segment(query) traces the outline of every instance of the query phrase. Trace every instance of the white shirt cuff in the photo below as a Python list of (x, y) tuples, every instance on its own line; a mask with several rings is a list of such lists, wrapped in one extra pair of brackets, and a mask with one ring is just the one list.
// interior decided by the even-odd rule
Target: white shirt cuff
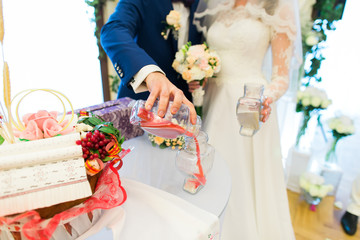
[(148, 91), (148, 89), (145, 82), (144, 81), (149, 74), (153, 72), (160, 72), (166, 75), (158, 66), (154, 65), (147, 65), (140, 69), (134, 76), (134, 81), (131, 81), (130, 84), (132, 87), (135, 93), (139, 93), (143, 92)]

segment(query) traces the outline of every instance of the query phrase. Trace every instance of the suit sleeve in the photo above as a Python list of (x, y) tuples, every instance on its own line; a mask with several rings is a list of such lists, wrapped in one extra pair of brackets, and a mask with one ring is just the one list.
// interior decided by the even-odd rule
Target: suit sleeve
[(110, 17), (107, 23), (101, 28), (101, 43), (106, 53), (112, 61), (115, 69), (123, 81), (129, 86), (129, 82), (133, 80), (133, 76), (144, 66), (152, 64), (157, 65), (153, 59), (141, 48), (137, 44), (134, 40), (136, 36), (140, 26), (143, 22), (146, 8), (144, 0), (121, 0), (118, 4), (114, 12)]

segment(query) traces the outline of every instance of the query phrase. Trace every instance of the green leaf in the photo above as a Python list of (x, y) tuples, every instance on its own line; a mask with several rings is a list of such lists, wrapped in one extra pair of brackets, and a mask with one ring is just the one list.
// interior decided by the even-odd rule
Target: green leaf
[(113, 159), (113, 158), (106, 156), (105, 159), (102, 159), (103, 162), (107, 162)]
[(95, 126), (100, 124), (103, 122), (101, 120), (95, 117), (89, 117), (88, 120), (90, 124), (90, 125)]
[(0, 145), (3, 144), (3, 143), (5, 140), (0, 134)]
[(164, 144), (163, 144), (159, 145), (160, 150), (161, 149), (164, 149), (168, 147)]

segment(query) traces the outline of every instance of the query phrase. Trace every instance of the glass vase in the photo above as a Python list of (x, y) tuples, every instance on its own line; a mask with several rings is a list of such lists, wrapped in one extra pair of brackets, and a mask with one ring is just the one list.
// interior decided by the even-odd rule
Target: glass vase
[(309, 205), (310, 210), (315, 211), (316, 211), (316, 206), (321, 202), (322, 198), (316, 196), (312, 196), (310, 193), (303, 189), (301, 189), (302, 194), (304, 199)]
[(307, 131), (310, 119), (311, 119), (311, 116), (309, 111), (304, 111), (302, 114), (302, 119), (301, 117), (300, 125), (297, 136), (296, 137), (295, 147), (297, 150), (308, 151), (310, 147), (307, 145), (309, 145), (308, 143), (309, 141), (304, 137)]
[(240, 131), (239, 131), (242, 136), (246, 136), (250, 137), (254, 135), (260, 128), (262, 123), (260, 120), (260, 114), (262, 99), (264, 88), (263, 84), (251, 83), (244, 83), (244, 96), (240, 97), (237, 103), (236, 112), (237, 117), (240, 127)]
[(328, 149), (329, 149), (326, 154), (323, 161), (320, 172), (320, 175), (324, 177), (324, 183), (327, 184), (331, 184), (334, 186), (334, 190), (328, 194), (331, 195), (336, 195), (337, 190), (342, 178), (343, 172), (342, 168), (339, 164), (338, 159), (336, 152), (336, 146), (339, 139), (336, 138), (329, 142)]
[(184, 148), (178, 151), (176, 157), (176, 166), (185, 176), (183, 187), (184, 190), (192, 194), (197, 193), (206, 183), (206, 178), (208, 174), (212, 168), (214, 160), (215, 155), (215, 151), (214, 147), (208, 144), (208, 137), (206, 133), (202, 131), (200, 131), (196, 139), (188, 137), (185, 137), (185, 141)]
[(325, 163), (328, 164), (338, 164), (338, 162), (336, 154), (336, 146), (339, 139), (340, 138), (336, 138), (328, 145), (330, 145), (329, 149), (325, 156)]
[(142, 100), (137, 100), (132, 108), (130, 119), (130, 123), (134, 125), (139, 125), (145, 131), (156, 136), (168, 139), (174, 139), (178, 137), (183, 135), (192, 137), (197, 136), (200, 130), (201, 126), (201, 118), (197, 115), (197, 120), (195, 125), (191, 124), (190, 119), (190, 111), (188, 107), (184, 104), (181, 105), (179, 110), (174, 114), (171, 113), (172, 101), (169, 102), (168, 107), (163, 118), (158, 115), (159, 102), (160, 101), (156, 100), (151, 110), (146, 110), (145, 105), (146, 101)]
[(303, 189), (302, 188), (302, 193), (305, 200), (308, 204), (313, 205), (317, 205), (321, 202), (322, 198), (318, 197), (315, 197), (313, 196), (308, 192)]

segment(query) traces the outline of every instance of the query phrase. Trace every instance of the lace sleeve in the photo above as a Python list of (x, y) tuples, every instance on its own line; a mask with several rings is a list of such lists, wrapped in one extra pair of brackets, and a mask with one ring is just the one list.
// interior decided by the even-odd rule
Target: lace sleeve
[(289, 84), (289, 77), (290, 61), (292, 56), (293, 48), (293, 44), (286, 33), (274, 33), (271, 43), (272, 57), (272, 71), (271, 82), (266, 88), (264, 92), (264, 96), (271, 97), (275, 101), (279, 99), (283, 95), (284, 95), (288, 88)]
[(295, 8), (289, 5), (287, 1), (285, 4), (280, 5), (269, 20), (272, 31), (271, 35), (272, 68), (271, 66), (271, 82), (266, 88), (264, 94), (265, 96), (270, 97), (275, 101), (285, 94), (289, 86), (290, 80), (290, 69), (292, 65), (292, 61), (294, 56), (294, 45), (297, 40), (297, 36), (299, 35), (299, 31), (296, 26), (296, 13)]

